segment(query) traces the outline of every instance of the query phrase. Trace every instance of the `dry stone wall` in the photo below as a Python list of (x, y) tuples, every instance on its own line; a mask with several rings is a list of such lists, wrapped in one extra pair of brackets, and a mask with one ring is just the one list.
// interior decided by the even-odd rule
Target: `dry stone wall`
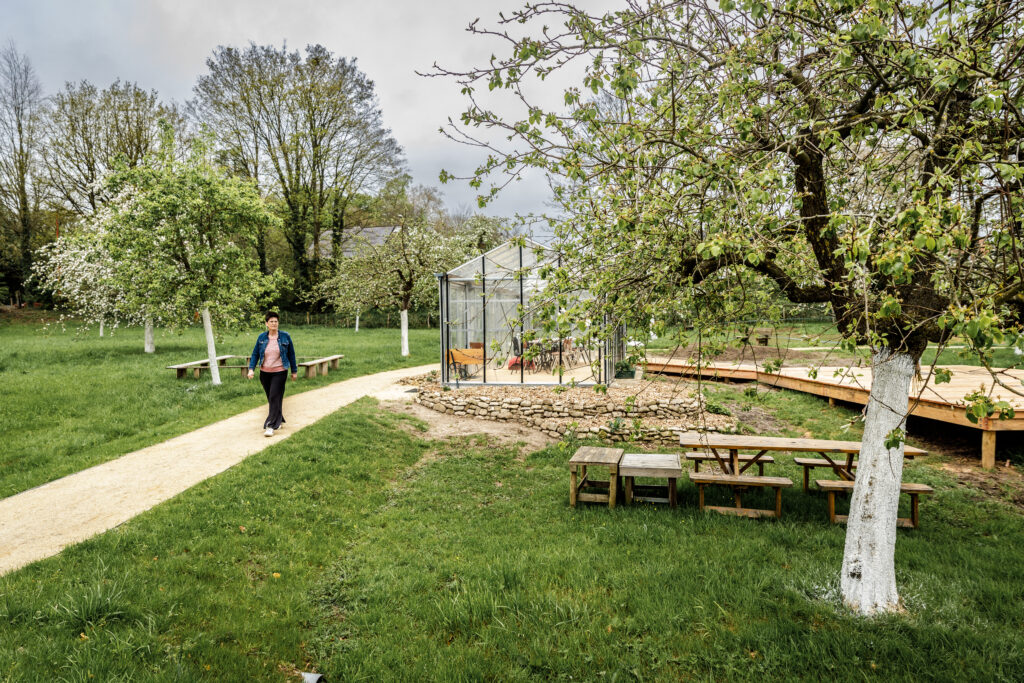
[[(677, 446), (680, 433), (697, 429), (728, 432), (736, 429), (733, 418), (704, 412), (701, 400), (697, 396), (645, 397), (622, 391), (601, 395), (591, 389), (577, 388), (555, 395), (550, 388), (496, 387), (479, 387), (444, 390), (422, 386), (414, 399), (417, 403), (442, 413), (526, 424), (558, 439), (570, 430), (581, 436), (592, 435), (608, 441), (636, 441)], [(628, 396), (635, 396), (630, 407), (626, 401)]]

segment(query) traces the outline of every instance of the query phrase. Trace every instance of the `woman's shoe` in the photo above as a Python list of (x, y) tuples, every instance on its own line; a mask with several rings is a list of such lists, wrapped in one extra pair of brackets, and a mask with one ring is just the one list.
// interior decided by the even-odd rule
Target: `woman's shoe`
[(270, 428), (267, 428), (264, 433), (265, 438), (266, 437), (272, 437), (274, 433), (274, 429)]

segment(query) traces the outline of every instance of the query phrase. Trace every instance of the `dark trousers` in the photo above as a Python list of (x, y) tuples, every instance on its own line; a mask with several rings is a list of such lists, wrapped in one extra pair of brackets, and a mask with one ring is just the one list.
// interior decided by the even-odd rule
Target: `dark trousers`
[(260, 380), (266, 394), (269, 405), (268, 416), (264, 424), (264, 428), (278, 429), (282, 423), (286, 422), (282, 414), (282, 404), (288, 373), (287, 370), (279, 372), (260, 372)]

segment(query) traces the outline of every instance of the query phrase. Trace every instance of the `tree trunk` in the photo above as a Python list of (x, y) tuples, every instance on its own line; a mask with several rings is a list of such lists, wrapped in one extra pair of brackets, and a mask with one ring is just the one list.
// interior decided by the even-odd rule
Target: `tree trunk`
[(154, 326), (152, 320), (147, 318), (144, 324), (144, 353), (155, 353)]
[(207, 350), (210, 367), (210, 372), (213, 385), (220, 385), (221, 383), (219, 372), (219, 367), (216, 358), (216, 354), (215, 343), (210, 312), (207, 305), (202, 310), (202, 318), (207, 346)]
[(358, 332), (359, 330), (360, 315), (358, 311), (355, 317), (355, 332)]
[(848, 521), (841, 578), (842, 597), (847, 606), (864, 615), (898, 610), (900, 606), (895, 577), (894, 555), (896, 536), (896, 524), (903, 465), (903, 443), (897, 449), (887, 449), (884, 444), (889, 433), (905, 427), (908, 399), (916, 363), (910, 354), (881, 349), (872, 358), (872, 380), (862, 443)]
[(103, 338), (105, 334), (105, 327), (104, 325), (105, 321), (102, 317), (99, 321), (99, 337)]
[(401, 309), (401, 342), (402, 348), (401, 355), (405, 357), (409, 356), (408, 329), (408, 309)]

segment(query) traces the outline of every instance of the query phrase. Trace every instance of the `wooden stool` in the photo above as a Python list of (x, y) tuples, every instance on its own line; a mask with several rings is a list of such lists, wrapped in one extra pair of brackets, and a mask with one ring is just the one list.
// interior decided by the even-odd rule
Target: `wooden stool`
[[(625, 502), (630, 505), (634, 500), (656, 503), (667, 503), (671, 507), (677, 507), (677, 479), (682, 477), (679, 455), (672, 454), (627, 453), (623, 455), (619, 467), (619, 475), (625, 478)], [(634, 477), (667, 478), (667, 486), (653, 485), (634, 485)]]
[[(610, 509), (614, 508), (618, 491), (619, 464), (625, 450), (619, 448), (580, 447), (569, 461), (570, 473), (570, 505), (575, 507), (577, 502), (607, 502)], [(609, 468), (609, 479), (605, 481), (592, 481), (588, 479), (587, 468), (593, 466), (600, 466)]]

